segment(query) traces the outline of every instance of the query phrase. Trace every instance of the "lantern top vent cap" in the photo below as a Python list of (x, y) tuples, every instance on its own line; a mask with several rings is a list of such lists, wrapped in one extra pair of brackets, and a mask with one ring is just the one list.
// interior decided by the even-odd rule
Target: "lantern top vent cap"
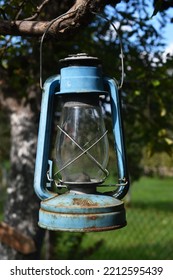
[(77, 53), (79, 54), (74, 54), (70, 55), (67, 57), (63, 59), (59, 60), (61, 68), (71, 66), (97, 66), (101, 65), (101, 64), (100, 60), (96, 57), (89, 56), (87, 53)]

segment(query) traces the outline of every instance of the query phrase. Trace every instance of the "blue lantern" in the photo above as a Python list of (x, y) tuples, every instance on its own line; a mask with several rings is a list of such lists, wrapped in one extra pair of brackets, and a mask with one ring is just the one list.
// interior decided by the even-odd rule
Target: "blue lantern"
[[(38, 197), (42, 200), (39, 212), (39, 226), (46, 229), (61, 231), (74, 231), (78, 232), (111, 230), (120, 228), (126, 226), (126, 218), (124, 204), (121, 200), (126, 194), (129, 188), (129, 182), (126, 159), (121, 111), (121, 102), (117, 86), (115, 80), (102, 76), (102, 69), (98, 58), (89, 56), (83, 53), (81, 54), (73, 55), (61, 60), (61, 69), (60, 74), (49, 78), (44, 84), (40, 118), (37, 150), (35, 170), (34, 185), (35, 191)], [(108, 139), (99, 100), (100, 95), (109, 95), (111, 102), (112, 121), (119, 180), (115, 191), (102, 193), (97, 190), (102, 186), (109, 173), (106, 168), (108, 160)], [(56, 100), (56, 96), (61, 97), (63, 104), (60, 121), (57, 127), (57, 133), (55, 149), (55, 157), (54, 164), (49, 158), (51, 148), (50, 145), (52, 134), (51, 130), (54, 113), (54, 107)], [(57, 191), (52, 191), (52, 185), (58, 189), (66, 188), (66, 192), (60, 193)], [(57, 170), (53, 171), (55, 165)]]

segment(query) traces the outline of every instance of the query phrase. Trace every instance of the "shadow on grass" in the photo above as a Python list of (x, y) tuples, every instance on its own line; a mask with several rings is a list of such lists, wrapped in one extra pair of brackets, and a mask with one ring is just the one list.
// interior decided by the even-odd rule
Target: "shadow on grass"
[(140, 202), (132, 202), (130, 206), (128, 207), (132, 209), (150, 210), (155, 210), (169, 212), (173, 212), (173, 202), (165, 202), (167, 201), (163, 202), (164, 201), (158, 202), (149, 202), (141, 201), (143, 202), (138, 201)]
[(110, 236), (106, 238), (102, 235), (94, 240), (91, 235), (91, 241), (84, 248), (82, 245), (84, 241), (85, 244), (85, 237), (88, 237), (88, 234), (76, 233), (78, 234), (66, 233), (58, 233), (57, 237), (58, 237), (57, 241), (62, 241), (56, 243), (56, 254), (54, 259), (69, 260), (173, 260), (173, 237), (166, 240), (162, 239), (158, 242), (153, 235), (153, 239), (148, 239), (144, 240), (139, 236), (138, 240), (129, 240), (129, 242), (125, 244), (115, 235), (112, 240), (112, 246), (110, 240)]
[(88, 256), (84, 255), (82, 259), (99, 260), (151, 260), (172, 260), (173, 258), (173, 249), (172, 251), (173, 245), (173, 241), (172, 243), (168, 242), (164, 242), (164, 243), (147, 244), (143, 244), (135, 246), (131, 245), (126, 248), (124, 248), (122, 243), (122, 248), (111, 249), (107, 247), (104, 243), (95, 251), (93, 255)]

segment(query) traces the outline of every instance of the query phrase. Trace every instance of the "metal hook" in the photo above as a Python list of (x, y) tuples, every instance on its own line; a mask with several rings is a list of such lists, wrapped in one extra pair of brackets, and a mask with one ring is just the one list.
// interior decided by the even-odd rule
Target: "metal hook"
[[(43, 60), (42, 56), (43, 50), (43, 42), (46, 35), (51, 26), (58, 20), (67, 15), (75, 13), (77, 9), (76, 10), (69, 12), (67, 12), (59, 16), (52, 20), (46, 29), (41, 38), (40, 43), (40, 88), (43, 89), (43, 77), (42, 79), (43, 73)], [(60, 25), (60, 22), (59, 23)]]
[[(43, 48), (43, 42), (46, 35), (51, 26), (58, 20), (67, 15), (75, 13), (77, 9), (76, 10), (69, 12), (67, 12), (59, 16), (52, 20), (46, 29), (41, 38), (40, 43), (40, 88), (43, 89), (43, 77), (42, 79), (43, 73), (43, 60), (42, 56)], [(103, 15), (92, 11), (92, 13), (98, 16), (99, 16), (104, 19), (112, 25), (112, 26), (116, 32), (118, 36), (119, 40), (120, 47), (121, 59), (121, 80), (119, 84), (118, 82), (118, 89), (121, 89), (123, 85), (124, 81), (124, 58), (123, 60), (124, 55), (123, 51), (122, 42), (120, 35), (116, 27), (113, 22), (111, 22), (108, 18)]]

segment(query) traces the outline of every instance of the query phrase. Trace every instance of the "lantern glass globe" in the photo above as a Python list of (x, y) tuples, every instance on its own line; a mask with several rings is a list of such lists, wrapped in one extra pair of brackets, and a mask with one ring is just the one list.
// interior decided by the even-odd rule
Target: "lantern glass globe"
[(59, 170), (63, 170), (60, 173), (63, 183), (69, 185), (77, 184), (80, 185), (98, 184), (103, 182), (105, 175), (103, 171), (106, 167), (108, 162), (108, 152), (109, 148), (107, 135), (104, 133), (106, 131), (101, 107), (99, 103), (98, 97), (91, 100), (86, 99), (88, 98), (82, 96), (69, 101), (70, 100), (65, 101), (63, 107), (59, 127), (62, 129), (58, 129), (56, 141), (56, 163)]

